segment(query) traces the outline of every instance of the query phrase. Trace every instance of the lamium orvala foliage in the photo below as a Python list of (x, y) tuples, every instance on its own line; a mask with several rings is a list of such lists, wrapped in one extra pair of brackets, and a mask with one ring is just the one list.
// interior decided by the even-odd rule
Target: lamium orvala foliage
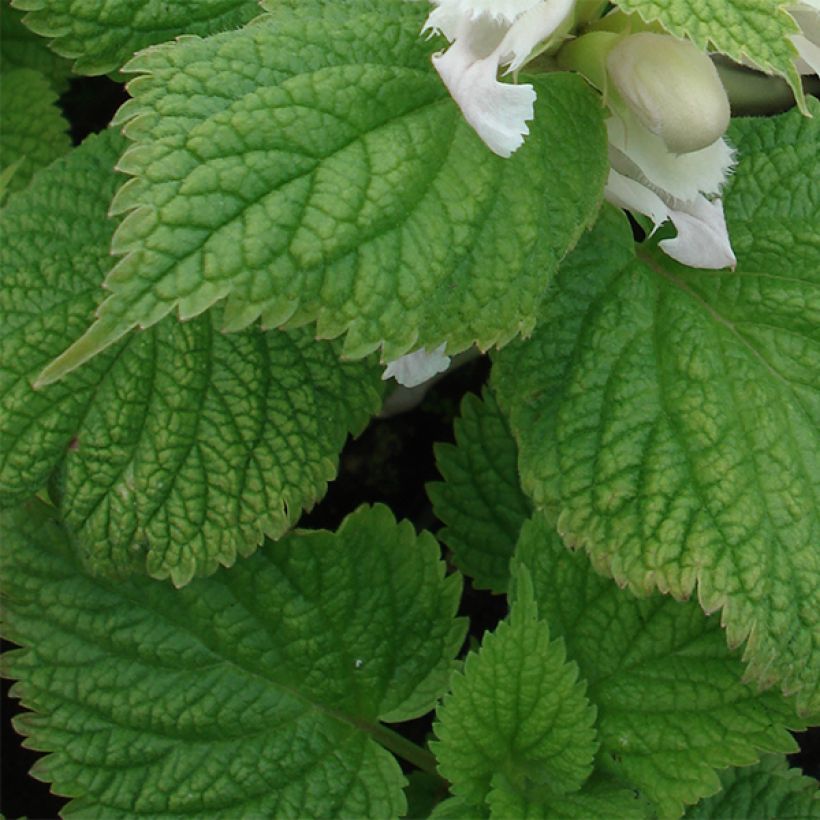
[[(818, 161), (820, 6), (815, 0), (260, 0), (1, 1), (0, 81), (0, 491), (2, 634), (12, 645), (0, 665), (22, 707), (13, 727), (41, 757), (32, 770), (78, 817), (325, 818), (820, 818), (818, 783), (786, 758), (820, 715), (820, 167)], [(96, 106), (92, 88), (104, 88), (126, 100), (91, 136), (77, 106)], [(418, 479), (392, 457), (401, 437), (439, 469)], [(415, 405), (453, 429), (435, 448)]]

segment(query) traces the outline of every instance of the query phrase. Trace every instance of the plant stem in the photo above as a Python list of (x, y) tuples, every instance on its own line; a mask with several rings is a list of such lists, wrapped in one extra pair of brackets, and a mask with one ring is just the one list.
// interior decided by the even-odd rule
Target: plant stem
[(384, 747), (421, 770), (436, 777), (440, 777), (436, 767), (436, 759), (431, 753), (405, 738), (397, 732), (379, 723), (357, 722), (358, 726), (367, 732)]

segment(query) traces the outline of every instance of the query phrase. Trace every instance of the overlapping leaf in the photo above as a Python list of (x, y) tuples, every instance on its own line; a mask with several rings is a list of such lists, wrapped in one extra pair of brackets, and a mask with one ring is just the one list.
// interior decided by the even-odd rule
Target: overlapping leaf
[(794, 111), (778, 118), (739, 121), (732, 129), (742, 159), (726, 196), (726, 214), (738, 261), (737, 272), (698, 271), (681, 267), (649, 247), (635, 255), (628, 227), (618, 214), (608, 211), (593, 234), (563, 266), (534, 338), (499, 353), (494, 370), (498, 399), (510, 409), (512, 428), (519, 441), (524, 488), (551, 515), (569, 546), (586, 548), (596, 564), (636, 590), (661, 589), (683, 599), (695, 591), (707, 613), (720, 609), (731, 647), (748, 638), (745, 654), (751, 677), (765, 683), (778, 681), (786, 692), (798, 691), (801, 706), (813, 712), (820, 704), (820, 524), (818, 520), (818, 347), (816, 338), (820, 265), (816, 123)]
[(552, 820), (590, 820), (594, 818), (605, 818), (609, 820), (647, 820), (652, 816), (649, 805), (632, 790), (617, 783), (605, 779), (593, 778), (585, 784), (582, 790), (568, 794), (564, 794), (543, 786), (522, 790), (514, 787), (506, 777), (499, 776), (494, 778), (493, 787), (488, 797), (490, 816), (493, 820), (541, 820), (545, 818)]
[(461, 406), (461, 415), (455, 422), (456, 445), (437, 444), (435, 449), (437, 466), (446, 481), (429, 484), (427, 490), (436, 514), (446, 525), (437, 535), (452, 550), (454, 563), (466, 574), (473, 578), (475, 586), (501, 593), (506, 591), (509, 578), (509, 564), (522, 524), (530, 516), (531, 504), (520, 488), (517, 463), (517, 449), (513, 437), (492, 393), (486, 390), (481, 400), (472, 394), (466, 394)]
[(28, 496), (40, 488), (61, 461), (57, 488), (66, 520), (95, 568), (123, 571), (136, 566), (180, 584), (254, 550), (264, 534), (279, 536), (321, 495), (336, 469), (337, 457), (348, 431), (358, 431), (380, 404), (380, 368), (373, 363), (341, 364), (335, 345), (316, 343), (307, 331), (260, 333), (257, 329), (227, 336), (218, 332), (218, 316), (210, 313), (184, 325), (171, 317), (153, 329), (130, 337), (64, 382), (36, 392), (29, 383), (89, 319), (106, 264), (113, 223), (105, 218), (108, 202), (117, 182), (112, 169), (123, 139), (111, 133), (92, 140), (43, 173), (7, 207), (1, 220), (6, 241), (0, 253), (4, 282), (1, 307), (0, 432), (4, 443), (0, 474), (0, 487), (6, 500)]
[(607, 168), (601, 107), (593, 92), (576, 76), (554, 74), (537, 79), (539, 103), (535, 126), (523, 149), (508, 161), (491, 155), (462, 117), (428, 60), (435, 45), (418, 36), (424, 10), (413, 2), (328, 3), (283, 3), (277, 12), (242, 30), (152, 49), (133, 60), (127, 70), (141, 74), (129, 87), (134, 97), (117, 118), (135, 144), (123, 157), (119, 166), (134, 177), (117, 195), (112, 210), (127, 215), (114, 237), (114, 252), (124, 255), (106, 281), (111, 294), (101, 306), (97, 323), (41, 377), (52, 381), (114, 341), (135, 324), (150, 325), (174, 309), (191, 318), (225, 297), (224, 329), (237, 331), (261, 317), (264, 326), (292, 326), (316, 320), (319, 337), (345, 336), (345, 354), (356, 359), (382, 346), (387, 361), (421, 345), (432, 349), (445, 340), (452, 354), (476, 342), (486, 348), (532, 328), (536, 308), (552, 271), (597, 209)]
[(577, 791), (588, 777), (597, 745), (594, 728), (595, 712), (585, 696), (576, 665), (566, 660), (563, 642), (551, 639), (549, 627), (539, 616), (533, 600), (521, 595), (509, 618), (485, 636), (479, 651), (468, 656), (463, 671), (453, 675), (450, 691), (439, 708), (434, 729), (438, 740), (431, 744), (443, 776), (449, 780), (454, 797), (479, 810), (503, 780), (505, 789), (524, 794), (535, 788), (549, 788), (556, 795)]
[(260, 10), (257, 0), (176, 0), (170, 3), (163, 0), (112, 0), (102, 3), (97, 0), (14, 0), (15, 8), (29, 12), (24, 21), (35, 33), (51, 39), (51, 45), (55, 52), (74, 61), (74, 68), (78, 73), (96, 75), (116, 70), (132, 57), (135, 52), (150, 45), (164, 42), (182, 34), (204, 35), (237, 28), (259, 14)]
[(391, 817), (404, 813), (403, 778), (397, 762), (374, 738), (390, 745), (391, 734), (378, 720), (404, 721), (429, 709), (444, 687), (465, 629), (454, 617), (461, 589), (458, 576), (445, 577), (437, 543), (428, 533), (417, 537), (410, 524), (396, 524), (387, 508), (362, 509), (345, 520), (338, 532), (297, 532), (266, 546), (246, 562), (177, 591), (144, 578), (115, 584), (87, 575), (67, 547), (68, 536), (42, 504), (3, 513), (2, 577), (7, 593), (4, 634), (23, 647), (4, 656), (4, 673), (19, 680), (13, 691), (34, 714), (25, 714), (15, 722), (32, 748), (52, 753), (37, 763), (36, 776), (51, 782), (56, 793), (76, 798), (69, 808), (96, 816), (131, 817), (136, 814), (170, 817)]
[(820, 793), (816, 780), (803, 776), (798, 769), (790, 769), (786, 760), (779, 756), (765, 756), (758, 765), (727, 770), (721, 773), (722, 791), (691, 808), (686, 815), (687, 820), (723, 820), (727, 818), (743, 818), (747, 820), (809, 820), (820, 817)]
[(704, 50), (719, 51), (739, 62), (749, 59), (766, 72), (779, 74), (787, 79), (799, 101), (804, 104), (800, 78), (793, 64), (796, 52), (788, 37), (799, 30), (794, 21), (785, 11), (786, 3), (779, 0), (617, 0), (617, 5), (627, 12), (637, 12), (647, 22), (658, 21), (666, 30), (680, 37), (688, 37)]
[(0, 198), (5, 190), (16, 191), (26, 187), (34, 172), (69, 150), (71, 144), (67, 131), (68, 125), (57, 106), (57, 95), (46, 77), (39, 72), (27, 67), (3, 72), (0, 88), (0, 113), (3, 125), (0, 131)]
[(71, 72), (69, 63), (49, 49), (45, 40), (31, 32), (22, 22), (22, 13), (8, 6), (6, 0), (0, 4), (0, 70), (4, 73), (16, 68), (28, 68), (38, 71), (47, 77), (56, 91), (60, 93), (66, 89)]
[(716, 769), (756, 762), (761, 751), (793, 751), (796, 746), (786, 728), (802, 728), (804, 723), (796, 718), (793, 707), (775, 691), (759, 694), (755, 687), (742, 682), (743, 664), (727, 647), (717, 618), (706, 619), (696, 602), (682, 602), (657, 594), (641, 600), (622, 590), (609, 579), (596, 574), (585, 554), (568, 552), (556, 532), (542, 515), (525, 524), (516, 550), (515, 567), (524, 567), (532, 580), (540, 616), (549, 624), (553, 635), (566, 643), (567, 658), (577, 663), (590, 701), (597, 709), (597, 729), (600, 746), (595, 770), (636, 788), (658, 808), (661, 817), (678, 817), (686, 804), (691, 804), (720, 788)]

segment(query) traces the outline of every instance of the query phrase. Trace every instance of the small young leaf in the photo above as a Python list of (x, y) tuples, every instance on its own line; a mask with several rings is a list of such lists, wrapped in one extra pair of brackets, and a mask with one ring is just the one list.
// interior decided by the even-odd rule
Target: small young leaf
[(465, 630), (455, 617), (461, 586), (458, 575), (446, 577), (436, 541), (428, 534), (416, 536), (410, 524), (396, 524), (386, 507), (364, 508), (347, 518), (336, 533), (299, 531), (266, 546), (246, 562), (177, 591), (144, 578), (114, 584), (88, 575), (67, 548), (68, 537), (47, 508), (36, 502), (3, 514), (2, 578), (6, 589), (4, 634), (24, 648), (4, 655), (4, 674), (19, 680), (13, 691), (34, 714), (25, 714), (15, 723), (32, 748), (51, 753), (36, 764), (36, 776), (51, 782), (56, 793), (76, 798), (69, 808), (99, 817), (131, 817), (135, 814), (170, 817), (396, 817), (404, 812), (403, 778), (395, 759), (373, 740), (390, 736), (378, 720), (406, 720), (430, 709), (445, 686)]
[(453, 561), (460, 570), (472, 578), (475, 586), (501, 593), (506, 591), (509, 578), (509, 563), (522, 525), (531, 513), (531, 503), (519, 486), (516, 444), (492, 393), (488, 389), (481, 400), (468, 392), (461, 405), (461, 415), (455, 422), (456, 445), (438, 443), (435, 448), (437, 467), (446, 481), (428, 484), (427, 489), (437, 517), (447, 525), (437, 535), (453, 552)]
[(595, 737), (595, 710), (584, 695), (585, 685), (579, 682), (577, 666), (567, 661), (563, 641), (551, 641), (548, 625), (538, 618), (535, 603), (520, 598), (508, 619), (486, 635), (478, 652), (468, 655), (463, 671), (453, 674), (451, 689), (438, 710), (434, 731), (438, 739), (430, 745), (437, 757), (441, 774), (450, 781), (453, 795), (475, 807), (482, 806), (493, 787), (494, 778), (502, 774), (512, 790), (524, 793), (536, 786), (547, 786), (558, 795), (578, 790), (589, 775), (597, 745)]
[(636, 787), (657, 806), (662, 817), (678, 817), (685, 806), (720, 788), (715, 769), (755, 762), (761, 751), (791, 752), (797, 747), (786, 728), (805, 728), (778, 692), (758, 693), (755, 688), (742, 682), (743, 664), (727, 647), (717, 618), (706, 618), (695, 602), (682, 602), (657, 594), (640, 600), (595, 572), (585, 554), (567, 551), (554, 528), (541, 514), (523, 526), (514, 561), (514, 575), (523, 567), (532, 580), (541, 618), (550, 624), (551, 633), (565, 642), (567, 657), (578, 664), (581, 678), (587, 682), (589, 700), (597, 709), (597, 728), (600, 746), (595, 769)]
[(110, 133), (89, 141), (43, 173), (5, 209), (0, 220), (7, 241), (0, 250), (5, 280), (1, 296), (0, 434), (4, 444), (0, 469), (0, 491), (6, 501), (33, 495), (62, 461), (57, 488), (64, 516), (94, 568), (107, 572), (138, 569), (181, 585), (253, 551), (265, 534), (278, 538), (323, 492), (336, 471), (337, 457), (348, 432), (358, 432), (380, 405), (380, 368), (374, 363), (340, 363), (336, 345), (318, 344), (306, 330), (263, 333), (255, 329), (227, 336), (217, 331), (218, 312), (182, 324), (170, 317), (149, 331), (132, 336), (64, 382), (35, 392), (29, 383), (90, 317), (99, 280), (106, 266), (113, 225), (105, 216), (116, 179), (112, 169), (123, 139)]
[(42, 73), (49, 81), (58, 94), (66, 90), (71, 73), (70, 64), (49, 49), (45, 40), (31, 32), (22, 22), (22, 13), (12, 8), (3, 0), (0, 4), (0, 71), (4, 74), (16, 68), (29, 68)]
[(721, 773), (721, 792), (700, 802), (686, 813), (687, 820), (725, 820), (729, 818), (748, 820), (808, 820), (820, 818), (820, 792), (817, 781), (812, 778), (803, 776), (799, 770), (789, 768), (788, 763), (783, 757), (773, 755), (764, 757), (756, 766), (729, 769)]
[(820, 403), (816, 314), (820, 308), (820, 199), (816, 196), (819, 102), (810, 101), (816, 117), (806, 120), (796, 110), (776, 118), (740, 120), (730, 131), (742, 158), (725, 195), (726, 216), (738, 260), (736, 272), (687, 269), (650, 246), (635, 251), (629, 228), (620, 215), (608, 209), (596, 229), (562, 267), (532, 339), (499, 352), (493, 372), (496, 392), (519, 442), (523, 486), (554, 519), (568, 546), (586, 548), (597, 567), (639, 592), (656, 588), (686, 599), (694, 590), (707, 613), (722, 609), (730, 647), (745, 641), (750, 676), (764, 684), (779, 681), (785, 693), (797, 692), (801, 709), (810, 712), (820, 709), (820, 529), (818, 513)]
[(113, 71), (120, 67), (138, 51), (150, 45), (164, 42), (182, 34), (201, 35), (233, 29), (244, 24), (260, 13), (259, 3), (254, 0), (188, 0), (110, 0), (102, 4), (97, 0), (13, 0), (15, 8), (29, 12), (24, 19), (31, 30), (44, 37), (52, 38), (51, 46), (57, 54), (75, 61), (74, 70), (79, 74), (98, 75)]
[(16, 191), (25, 187), (35, 172), (69, 150), (71, 143), (67, 131), (68, 125), (57, 106), (57, 95), (45, 76), (39, 72), (27, 67), (4, 72), (0, 84), (0, 115), (2, 122), (0, 133), (0, 173), (4, 173), (5, 190)]
[(788, 37), (798, 31), (793, 19), (786, 13), (787, 2), (775, 0), (617, 0), (617, 5), (627, 12), (636, 12), (647, 22), (658, 21), (666, 30), (679, 37), (688, 37), (704, 50), (722, 52), (738, 62), (748, 58), (764, 71), (779, 74), (787, 79), (800, 103), (804, 104), (802, 87), (799, 75), (793, 64), (796, 52)]
[(147, 50), (126, 67), (140, 76), (128, 86), (134, 97), (116, 118), (136, 144), (124, 154), (119, 167), (134, 178), (118, 192), (112, 211), (127, 215), (114, 236), (113, 251), (122, 257), (106, 279), (111, 295), (102, 303), (96, 324), (40, 376), (41, 384), (56, 380), (137, 326), (149, 326), (175, 309), (187, 319), (226, 299), (223, 329), (234, 332), (261, 318), (266, 327), (294, 326), (316, 321), (319, 338), (345, 337), (345, 355), (357, 359), (381, 347), (386, 361), (422, 346), (432, 349), (446, 341), (450, 355), (477, 343), (485, 348), (530, 330), (549, 275), (597, 212), (607, 171), (601, 102), (578, 76), (552, 73), (537, 78), (539, 109), (527, 144), (508, 161), (490, 154), (463, 118), (429, 61), (434, 45), (419, 35), (425, 9), (405, 1), (288, 4), (244, 29)]

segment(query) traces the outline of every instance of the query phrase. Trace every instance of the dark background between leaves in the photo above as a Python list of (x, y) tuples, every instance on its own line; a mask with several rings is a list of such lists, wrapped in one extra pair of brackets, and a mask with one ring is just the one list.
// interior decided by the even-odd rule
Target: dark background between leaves
[[(325, 499), (299, 522), (303, 527), (335, 529), (345, 516), (361, 504), (382, 502), (390, 506), (397, 518), (411, 520), (418, 529), (437, 530), (442, 524), (435, 518), (424, 488), (426, 483), (440, 478), (435, 466), (433, 443), (453, 440), (453, 421), (465, 392), (480, 393), (489, 371), (488, 361), (480, 358), (447, 376), (430, 391), (421, 405), (412, 411), (387, 420), (375, 420), (358, 439), (349, 441), (341, 456), (339, 478), (331, 484)], [(2, 737), (0, 781), (0, 813), (6, 818), (55, 818), (67, 801), (50, 793), (48, 785), (32, 779), (27, 773), (39, 755), (21, 747), (21, 739), (11, 727), (11, 719), (21, 711), (18, 703), (7, 696), (11, 682), (2, 680)], [(105, 129), (114, 112), (126, 98), (122, 87), (106, 78), (75, 78), (60, 102), (70, 123), (73, 142), (78, 145), (87, 135)], [(460, 612), (470, 618), (470, 635), (477, 639), (507, 614), (504, 598), (473, 589), (467, 581)], [(790, 757), (791, 762), (813, 776), (820, 777), (820, 728), (796, 735), (802, 751)], [(429, 716), (398, 726), (412, 741), (423, 743), (433, 722)], [(2, 642), (4, 651), (14, 645)]]

